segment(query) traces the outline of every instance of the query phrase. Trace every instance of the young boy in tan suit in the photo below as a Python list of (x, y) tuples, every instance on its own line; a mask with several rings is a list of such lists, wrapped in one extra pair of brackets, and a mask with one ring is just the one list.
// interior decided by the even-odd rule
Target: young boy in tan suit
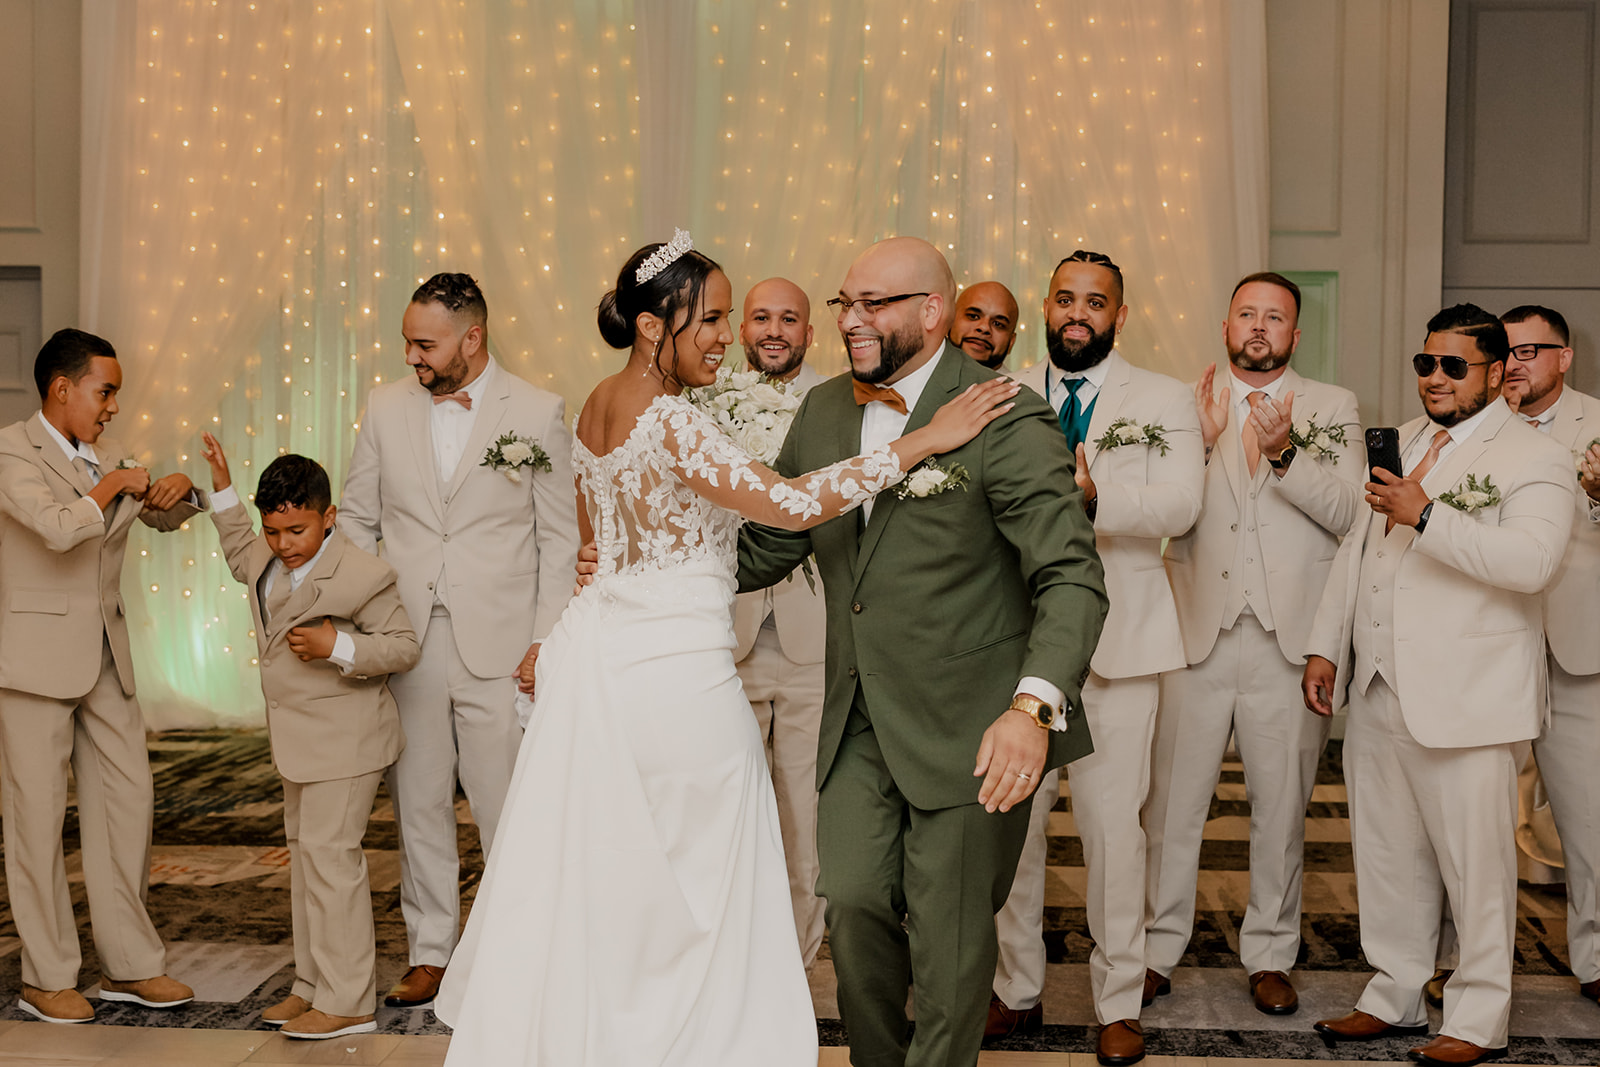
[(394, 568), (356, 546), (334, 528), (336, 513), (326, 472), (314, 460), (291, 454), (278, 457), (262, 473), (255, 497), (264, 530), (258, 536), (231, 482), (225, 456), (217, 439), (207, 432), (203, 453), (212, 468), (215, 522), (231, 573), (250, 590), (272, 754), (284, 786), (286, 835), (291, 858), (292, 917), (296, 978), (290, 997), (261, 1013), (263, 1021), (293, 1038), (324, 1039), (375, 1030), (375, 935), (363, 838), (380, 780), (405, 746), (397, 710), (387, 685), (389, 673), (407, 671), (417, 663), (421, 649), (398, 594)]
[(127, 537), (135, 520), (161, 531), (172, 531), (206, 506), (184, 474), (154, 479), (102, 433), (116, 413), (123, 372), (110, 343), (91, 334), (66, 328), (44, 343), (33, 366), (42, 410), (0, 431), (0, 788), (3, 792), (5, 868), (12, 911), (22, 946), (22, 1010), (49, 1023), (83, 1023), (94, 1019), (94, 1009), (76, 989), (81, 953), (63, 856), (62, 833), (70, 765), (76, 785), (84, 880), (102, 974), (100, 998), (166, 1009), (192, 1001), (192, 989), (166, 975), (165, 949), (145, 906), (153, 815), (153, 788), (120, 588)]

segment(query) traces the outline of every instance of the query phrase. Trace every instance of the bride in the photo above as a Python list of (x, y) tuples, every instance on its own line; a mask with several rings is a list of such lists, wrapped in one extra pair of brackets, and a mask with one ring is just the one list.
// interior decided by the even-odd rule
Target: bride
[(735, 671), (730, 617), (740, 520), (802, 530), (838, 517), (897, 482), (921, 459), (962, 445), (1010, 406), (1017, 387), (1004, 378), (973, 387), (944, 406), (927, 425), (870, 454), (786, 481), (739, 449), (681, 394), (685, 388), (710, 384), (732, 337), (730, 279), (680, 231), (671, 243), (647, 245), (630, 257), (598, 311), (602, 337), (630, 354), (623, 370), (601, 382), (583, 407), (574, 450), (583, 538), (599, 545), (599, 573), (566, 608), (538, 658), (535, 704), (511, 783), (499, 838), (434, 1009), (455, 1030), (446, 1065), (550, 1065), (556, 1067), (756, 1064), (814, 1067), (818, 1059), (815, 1020), (794, 928), (774, 797), (758, 733)]

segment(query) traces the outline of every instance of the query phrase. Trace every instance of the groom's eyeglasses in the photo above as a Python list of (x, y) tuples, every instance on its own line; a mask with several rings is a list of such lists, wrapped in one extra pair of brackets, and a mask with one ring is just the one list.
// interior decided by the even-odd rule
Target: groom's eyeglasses
[(842, 319), (853, 306), (858, 317), (864, 321), (874, 318), (881, 309), (889, 305), (917, 297), (927, 297), (932, 294), (923, 292), (896, 295), (880, 298), (862, 298), (854, 300), (847, 300), (840, 298), (832, 298), (825, 302), (827, 306), (835, 310), (838, 318)]
[(1459, 381), (1465, 378), (1470, 367), (1486, 365), (1488, 361), (1470, 362), (1460, 356), (1437, 356), (1426, 353), (1420, 353), (1413, 356), (1413, 367), (1418, 377), (1426, 378), (1433, 374), (1436, 366), (1441, 367), (1448, 378)]

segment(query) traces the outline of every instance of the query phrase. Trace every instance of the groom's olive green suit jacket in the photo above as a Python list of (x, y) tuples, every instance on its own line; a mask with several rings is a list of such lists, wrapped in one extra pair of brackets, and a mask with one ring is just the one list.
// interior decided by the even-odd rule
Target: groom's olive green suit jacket
[[(827, 614), (826, 693), (819, 747), (817, 786), (825, 784), (859, 686), (883, 755), (898, 787), (910, 803), (927, 811), (975, 802), (982, 780), (972, 775), (982, 735), (1007, 706), (1021, 676), (1038, 676), (1062, 688), (1069, 701), (1068, 731), (1051, 731), (1047, 767), (1057, 767), (1093, 751), (1079, 697), (1108, 607), (1101, 566), (1073, 472), (1073, 458), (1052, 412), (1033, 392), (1023, 389), (1012, 411), (994, 420), (967, 445), (932, 459), (946, 470), (959, 463), (970, 475), (965, 487), (921, 498), (899, 499), (891, 490), (878, 495), (864, 528), (859, 510), (800, 533), (747, 524), (739, 541), (739, 589), (757, 589), (783, 579), (813, 549), (823, 582)], [(812, 387), (801, 405), (774, 467), (786, 478), (859, 454), (863, 409), (855, 403), (849, 373)], [(906, 433), (926, 424), (937, 409), (971, 384), (996, 376), (947, 344), (906, 425)]]

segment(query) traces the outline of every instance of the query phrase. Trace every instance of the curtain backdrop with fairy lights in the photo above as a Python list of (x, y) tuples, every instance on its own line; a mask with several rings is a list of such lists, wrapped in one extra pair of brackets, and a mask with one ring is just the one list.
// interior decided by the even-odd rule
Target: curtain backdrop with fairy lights
[[(1080, 246), (1110, 253), (1125, 269), (1132, 315), (1121, 346), (1136, 362), (1186, 378), (1215, 357), (1226, 295), (1239, 274), (1264, 266), (1266, 242), (1264, 0), (1154, 0), (1136, 5), (1074, 0), (925, 0), (917, 4), (823, 0), (86, 0), (82, 323), (118, 345), (127, 383), (114, 433), (160, 472), (178, 468), (209, 485), (197, 438), (207, 428), (221, 435), (243, 491), (272, 456), (294, 450), (318, 458), (341, 484), (367, 390), (405, 369), (398, 323), (412, 287), (438, 269), (474, 273), (490, 300), (492, 350), (517, 373), (566, 397), (572, 411), (621, 357), (600, 343), (592, 309), (631, 249), (683, 225), (727, 268), (737, 290), (774, 273), (802, 283), (819, 309), (861, 247), (889, 233), (924, 235), (947, 253), (962, 285), (995, 277), (1019, 295), (1024, 323), (1012, 365), (1031, 363), (1042, 349), (1038, 308), (1054, 262)], [(173, 535), (135, 535), (125, 582), (146, 717), (153, 726), (259, 722), (261, 708), (248, 610), (204, 519)], [(830, 373), (845, 363), (833, 323), (818, 309), (814, 363)]]

